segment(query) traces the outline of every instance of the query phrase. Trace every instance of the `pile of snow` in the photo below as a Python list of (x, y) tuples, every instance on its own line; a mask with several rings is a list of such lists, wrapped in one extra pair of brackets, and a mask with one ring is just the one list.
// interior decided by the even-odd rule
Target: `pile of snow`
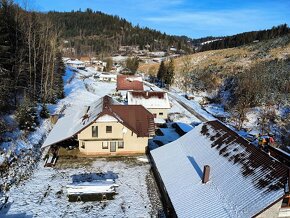
[(219, 104), (209, 104), (204, 107), (206, 111), (213, 115), (214, 116), (218, 117), (222, 117), (226, 118), (231, 116), (230, 115), (228, 112), (225, 112), (223, 105)]
[(119, 186), (120, 185), (115, 184), (113, 180), (112, 179), (108, 179), (104, 181), (85, 182), (67, 185), (67, 191), (68, 195), (84, 194), (88, 194), (107, 193), (113, 193), (115, 192), (115, 188)]

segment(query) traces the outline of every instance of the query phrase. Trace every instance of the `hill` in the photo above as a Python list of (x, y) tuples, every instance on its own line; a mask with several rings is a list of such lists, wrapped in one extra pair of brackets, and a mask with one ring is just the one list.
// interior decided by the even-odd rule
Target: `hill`
[(79, 55), (83, 53), (95, 52), (99, 54), (104, 53), (111, 54), (117, 51), (122, 44), (128, 46), (133, 45), (138, 45), (140, 49), (148, 48), (151, 50), (167, 50), (173, 46), (179, 50), (182, 49), (188, 53), (192, 53), (192, 44), (188, 42), (188, 37), (171, 36), (152, 29), (139, 27), (139, 25), (135, 26), (124, 19), (117, 16), (108, 15), (98, 11), (94, 11), (88, 9), (84, 12), (80, 11), (64, 12), (50, 12), (42, 16), (48, 16), (52, 23), (58, 27), (62, 32), (61, 37), (67, 44), (63, 46), (73, 47)]

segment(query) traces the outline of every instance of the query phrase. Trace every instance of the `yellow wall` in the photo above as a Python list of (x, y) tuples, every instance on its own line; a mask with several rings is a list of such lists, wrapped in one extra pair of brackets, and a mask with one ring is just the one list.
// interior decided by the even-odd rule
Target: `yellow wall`
[[(158, 115), (155, 117), (158, 118), (167, 119), (168, 113), (168, 109), (152, 109), (148, 108), (148, 111), (152, 113), (154, 116), (154, 114)], [(159, 113), (163, 113), (163, 115), (159, 115)]]
[[(98, 155), (119, 154), (123, 154), (123, 155), (139, 153), (145, 153), (146, 148), (148, 144), (148, 137), (137, 137), (137, 135), (123, 125), (118, 122), (111, 122), (103, 123), (96, 122), (91, 125), (78, 134), (79, 146), (79, 150), (83, 153), (89, 155)], [(124, 148), (118, 148), (118, 143), (116, 143), (116, 152), (110, 152), (110, 143), (107, 149), (103, 149), (102, 143), (113, 142), (118, 142), (123, 140), (124, 144)], [(98, 137), (92, 137), (92, 126), (98, 126)], [(106, 126), (112, 126), (112, 133), (106, 133)], [(85, 148), (82, 148), (83, 142)]]
[(279, 209), (281, 208), (282, 200), (279, 201), (275, 204), (273, 205), (262, 213), (259, 215), (255, 217), (259, 218), (277, 218), (279, 215)]

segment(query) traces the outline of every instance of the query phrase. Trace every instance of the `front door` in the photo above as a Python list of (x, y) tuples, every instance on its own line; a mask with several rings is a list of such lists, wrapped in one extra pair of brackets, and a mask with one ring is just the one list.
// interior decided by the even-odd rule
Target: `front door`
[(116, 152), (116, 142), (110, 142), (110, 152)]

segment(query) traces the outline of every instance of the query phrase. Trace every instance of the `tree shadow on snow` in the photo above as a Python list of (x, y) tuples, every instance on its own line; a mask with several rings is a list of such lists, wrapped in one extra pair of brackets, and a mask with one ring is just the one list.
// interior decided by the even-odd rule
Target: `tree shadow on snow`
[(10, 202), (6, 204), (4, 204), (6, 205), (2, 207), (0, 211), (0, 217), (3, 218), (31, 218), (34, 216), (32, 215), (28, 215), (25, 213), (11, 214), (7, 215), (7, 214), (11, 207), (12, 203)]

